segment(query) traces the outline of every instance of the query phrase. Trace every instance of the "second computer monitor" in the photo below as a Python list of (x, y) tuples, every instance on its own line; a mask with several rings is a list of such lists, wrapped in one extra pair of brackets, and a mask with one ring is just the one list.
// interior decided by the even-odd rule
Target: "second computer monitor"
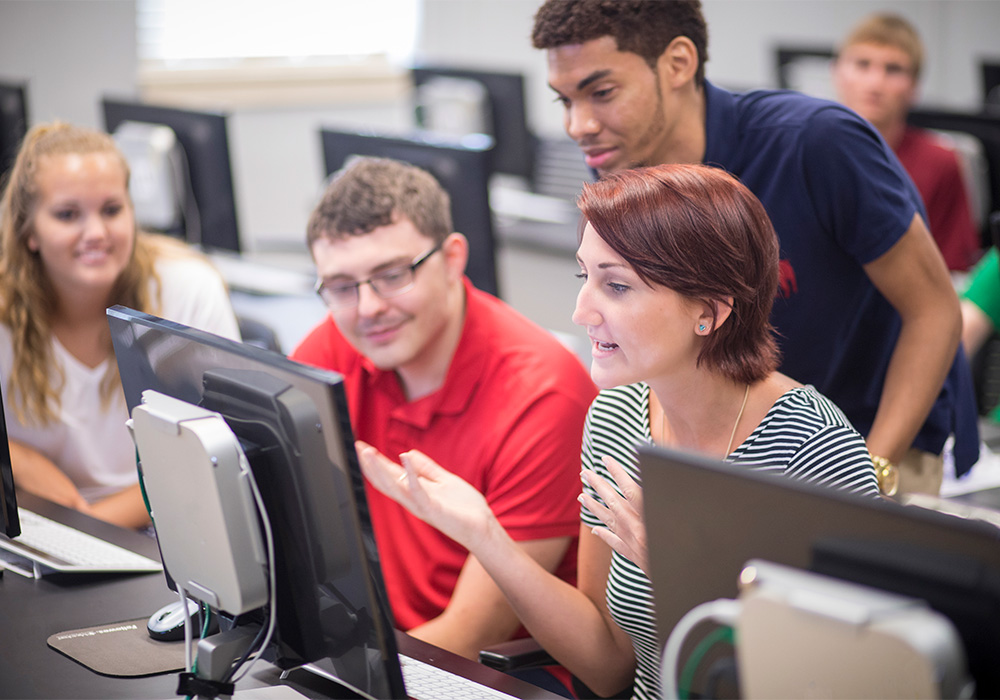
[(980, 188), (981, 196), (985, 201), (981, 202), (982, 208), (980, 215), (983, 221), (981, 236), (983, 246), (988, 247), (994, 243), (988, 222), (990, 214), (1000, 210), (1000, 113), (987, 111), (975, 112), (965, 112), (921, 107), (911, 110), (907, 118), (908, 123), (917, 127), (955, 133), (967, 134), (980, 142), (982, 157), (985, 162), (985, 173), (973, 173), (985, 176)]
[(22, 83), (12, 82), (0, 82), (0, 178), (2, 178), (12, 166), (27, 130), (26, 86)]
[[(479, 70), (440, 66), (421, 66), (411, 70), (414, 84), (418, 90), (423, 86), (438, 78), (474, 81), (485, 88), (488, 115), (495, 152), (494, 169), (499, 172), (522, 177), (529, 181), (533, 178), (536, 147), (536, 140), (527, 124), (524, 76), (519, 73)], [(424, 126), (418, 108), (417, 119), (419, 125)]]
[(996, 109), (1000, 109), (1000, 59), (993, 61), (983, 61), (981, 64), (981, 74), (984, 104), (989, 108)]
[(735, 598), (741, 570), (751, 558), (799, 568), (928, 601), (930, 606), (950, 619), (961, 636), (978, 691), (976, 697), (997, 697), (1000, 692), (1000, 668), (995, 661), (1000, 649), (1000, 530), (991, 525), (886, 501), (878, 497), (864, 497), (675, 450), (646, 446), (639, 448), (645, 502), (656, 506), (646, 508), (650, 570), (660, 642), (664, 643), (683, 616), (700, 604), (719, 598)]
[(131, 101), (104, 99), (102, 103), (106, 130), (111, 134), (125, 122), (133, 122), (166, 126), (173, 130), (186, 158), (190, 191), (183, 196), (193, 196), (194, 208), (185, 200), (183, 237), (189, 242), (200, 245), (208, 249), (241, 250), (228, 140), (227, 117), (221, 113), (157, 106)]
[(491, 171), (491, 150), (443, 140), (439, 141), (428, 138), (408, 138), (324, 129), (320, 131), (326, 172), (329, 176), (349, 164), (352, 157), (361, 156), (388, 158), (409, 163), (430, 172), (447, 192), (451, 201), (453, 224), (455, 230), (465, 235), (469, 242), (469, 260), (466, 273), (476, 287), (491, 294), (499, 295), (495, 256), (495, 243), (488, 185)]
[[(281, 355), (116, 305), (108, 310), (108, 320), (126, 403), (130, 413), (141, 403), (143, 391), (150, 390), (220, 414), (239, 440), (259, 489), (274, 540), (275, 624), (273, 662), (283, 669), (317, 660), (332, 668), (340, 682), (361, 691), (364, 697), (405, 697), (398, 660), (391, 612), (382, 579), (340, 375), (296, 363)], [(268, 623), (267, 607), (235, 623)], [(205, 545), (205, 539), (190, 539), (192, 553)], [(210, 561), (206, 556), (192, 557), (193, 561)], [(198, 502), (195, 492), (186, 507)], [(163, 559), (169, 577), (171, 561)]]
[[(20, 534), (20, 526), (11, 459), (7, 436), (5, 417), (2, 400), (0, 400), (0, 534), (4, 534), (10, 537), (15, 537)], [(4, 385), (2, 391), (9, 391), (8, 385)]]

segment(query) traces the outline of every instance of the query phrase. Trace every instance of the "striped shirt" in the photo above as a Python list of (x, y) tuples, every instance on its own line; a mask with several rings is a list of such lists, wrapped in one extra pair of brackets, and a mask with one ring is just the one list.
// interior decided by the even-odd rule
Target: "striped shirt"
[[(792, 478), (861, 494), (878, 495), (877, 479), (864, 441), (837, 407), (811, 387), (798, 387), (788, 391), (778, 399), (752, 434), (727, 457), (727, 461), (788, 476)], [(583, 466), (614, 483), (601, 461), (604, 456), (611, 456), (638, 482), (636, 445), (652, 444), (649, 415), (649, 387), (644, 382), (602, 391), (590, 408), (585, 426), (582, 458)], [(607, 604), (613, 619), (632, 639), (637, 663), (633, 697), (643, 700), (660, 696), (659, 672), (662, 650), (657, 642), (651, 583), (642, 570), (614, 551), (606, 589)], [(581, 512), (582, 522), (590, 527), (604, 527), (603, 523), (584, 508)], [(584, 490), (600, 502), (599, 496), (584, 482)]]

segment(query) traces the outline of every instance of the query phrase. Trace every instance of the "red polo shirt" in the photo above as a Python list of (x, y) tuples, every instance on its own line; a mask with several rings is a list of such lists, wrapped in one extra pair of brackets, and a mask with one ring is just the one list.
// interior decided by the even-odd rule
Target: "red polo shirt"
[[(408, 403), (395, 373), (378, 369), (345, 340), (330, 317), (317, 326), (291, 355), (292, 359), (343, 374), (354, 435), (393, 458), (410, 449), (420, 450), (482, 491), (499, 521), (515, 541), (568, 536), (575, 538), (556, 574), (571, 582), (575, 582), (576, 538), (579, 530), (580, 456), (583, 419), (597, 391), (579, 360), (551, 335), (496, 298), (476, 289), (465, 279), (466, 317), (461, 337), (443, 386), (437, 392)], [(397, 626), (406, 631), (438, 616), (448, 604), (468, 551), (369, 486), (366, 491), (383, 573)]]

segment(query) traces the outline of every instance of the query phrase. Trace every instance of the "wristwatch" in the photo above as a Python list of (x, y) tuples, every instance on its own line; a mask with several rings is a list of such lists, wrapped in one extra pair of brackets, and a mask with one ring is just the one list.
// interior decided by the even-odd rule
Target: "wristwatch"
[(895, 496), (897, 492), (899, 484), (899, 475), (897, 467), (886, 458), (872, 454), (870, 456), (876, 472), (879, 488), (882, 494), (889, 497)]

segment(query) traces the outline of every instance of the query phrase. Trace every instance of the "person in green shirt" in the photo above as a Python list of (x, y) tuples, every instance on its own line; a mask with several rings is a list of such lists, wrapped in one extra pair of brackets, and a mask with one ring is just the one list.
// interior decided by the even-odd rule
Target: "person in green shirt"
[[(1000, 256), (996, 247), (991, 247), (973, 269), (970, 274), (964, 291), (960, 294), (963, 323), (962, 339), (966, 352), (971, 359), (982, 347), (994, 332), (1000, 328)], [(990, 408), (987, 415), (994, 421), (1000, 423), (1000, 404)]]

